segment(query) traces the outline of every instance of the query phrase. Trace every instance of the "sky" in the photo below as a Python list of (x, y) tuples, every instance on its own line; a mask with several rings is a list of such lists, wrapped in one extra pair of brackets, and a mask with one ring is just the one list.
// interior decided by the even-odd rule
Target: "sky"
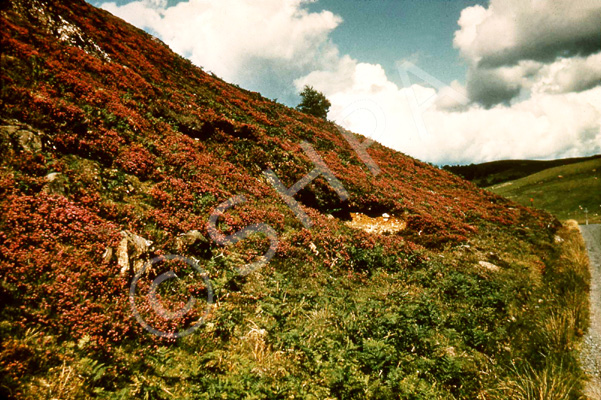
[(158, 37), (174, 50), (200, 67), (234, 83), (290, 106), (298, 105), (300, 92), (306, 84), (324, 93), (332, 103), (328, 118), (351, 130), (372, 138), (389, 147), (433, 164), (467, 164), (503, 159), (550, 159), (601, 154), (601, 0), (206, 0), (121, 0), (110, 2), (90, 0), (93, 5), (103, 8)]

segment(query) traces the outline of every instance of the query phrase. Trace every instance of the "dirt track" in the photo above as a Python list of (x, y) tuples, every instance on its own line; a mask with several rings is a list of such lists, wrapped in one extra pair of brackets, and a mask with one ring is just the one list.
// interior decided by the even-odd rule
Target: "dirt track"
[(591, 264), (591, 291), (590, 295), (591, 309), (591, 322), (589, 330), (585, 338), (585, 345), (582, 352), (581, 358), (583, 363), (583, 367), (588, 371), (592, 378), (587, 388), (587, 394), (590, 399), (601, 399), (601, 224), (580, 226), (583, 237), (585, 241)]

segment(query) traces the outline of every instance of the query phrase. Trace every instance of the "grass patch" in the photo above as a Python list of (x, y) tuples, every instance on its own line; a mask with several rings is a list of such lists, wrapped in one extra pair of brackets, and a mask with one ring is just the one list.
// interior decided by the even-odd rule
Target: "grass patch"
[(601, 199), (599, 195), (601, 191), (601, 157), (589, 161), (547, 169), (524, 178), (490, 187), (488, 189), (496, 193), (526, 206), (532, 205), (529, 199), (533, 199), (534, 207), (548, 211), (555, 215), (561, 220), (573, 219), (583, 224), (586, 218), (585, 209), (588, 209), (588, 215), (589, 223), (601, 223)]

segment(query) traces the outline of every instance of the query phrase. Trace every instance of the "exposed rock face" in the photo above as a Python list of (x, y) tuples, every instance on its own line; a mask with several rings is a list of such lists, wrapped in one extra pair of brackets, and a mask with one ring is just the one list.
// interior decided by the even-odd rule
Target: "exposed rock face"
[(0, 136), (5, 140), (12, 142), (12, 147), (17, 151), (23, 151), (36, 154), (42, 151), (42, 133), (33, 129), (29, 126), (24, 124), (20, 124), (16, 122), (4, 125), (0, 125)]
[(17, 141), (18, 145), (25, 151), (33, 153), (39, 153), (42, 149), (42, 144), (40, 136), (32, 131), (23, 129), (19, 129), (14, 136)]
[(56, 0), (13, 0), (11, 6), (22, 15), (27, 15), (33, 23), (36, 23), (59, 41), (79, 48), (89, 54), (97, 57), (107, 62), (111, 61), (109, 55), (92, 40), (90, 36), (74, 23), (56, 12), (55, 4)]
[(407, 227), (407, 223), (400, 219), (385, 213), (380, 217), (372, 218), (361, 213), (351, 213), (351, 221), (346, 222), (347, 226), (357, 229), (361, 229), (369, 233), (384, 234), (393, 234), (403, 230)]
[(152, 246), (153, 242), (143, 238), (129, 231), (122, 231), (121, 234), (123, 238), (119, 244), (117, 251), (118, 264), (121, 268), (120, 273), (125, 274), (133, 269), (133, 273), (137, 274), (149, 258), (149, 253), (153, 250)]

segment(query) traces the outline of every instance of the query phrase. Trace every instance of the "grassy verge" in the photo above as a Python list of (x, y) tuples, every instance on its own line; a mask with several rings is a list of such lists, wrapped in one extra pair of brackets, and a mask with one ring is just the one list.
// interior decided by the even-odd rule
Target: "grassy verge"
[(540, 307), (534, 315), (532, 335), (527, 339), (529, 344), (520, 356), (512, 358), (512, 374), (505, 378), (496, 389), (492, 391), (492, 399), (541, 400), (577, 399), (582, 397), (583, 383), (586, 378), (579, 365), (578, 356), (583, 334), (588, 324), (589, 314), (588, 288), (590, 281), (587, 256), (585, 246), (575, 221), (567, 221), (556, 237), (559, 247), (559, 255), (550, 265), (544, 277), (545, 283), (541, 296)]

